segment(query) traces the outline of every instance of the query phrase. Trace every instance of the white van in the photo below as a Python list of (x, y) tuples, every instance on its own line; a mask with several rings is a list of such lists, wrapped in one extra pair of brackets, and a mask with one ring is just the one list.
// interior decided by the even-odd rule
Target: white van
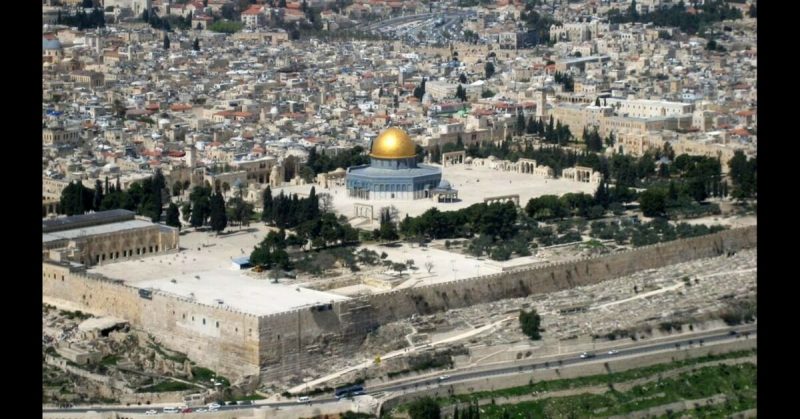
[(163, 413), (179, 413), (179, 412), (178, 408), (174, 407), (166, 407), (163, 409)]
[(298, 398), (297, 402), (299, 403), (303, 403), (308, 402), (312, 399), (308, 396), (303, 396), (299, 398)]

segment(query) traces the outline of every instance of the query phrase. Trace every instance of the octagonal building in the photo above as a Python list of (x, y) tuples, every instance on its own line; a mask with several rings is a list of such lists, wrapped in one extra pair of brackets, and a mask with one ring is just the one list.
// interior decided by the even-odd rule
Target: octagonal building
[(362, 199), (394, 199), (405, 200), (433, 198), (433, 194), (442, 179), (441, 168), (416, 163), (416, 146), (407, 133), (397, 127), (391, 127), (384, 131), (373, 141), (370, 152), (371, 164), (347, 168), (346, 185), (350, 197)]

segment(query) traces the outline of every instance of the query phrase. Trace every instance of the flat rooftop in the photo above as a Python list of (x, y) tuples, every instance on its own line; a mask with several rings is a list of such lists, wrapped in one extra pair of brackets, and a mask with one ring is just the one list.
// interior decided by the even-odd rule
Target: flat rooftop
[(114, 209), (116, 210), (101, 211), (92, 213), (45, 220), (42, 221), (42, 228), (43, 232), (49, 232), (73, 229), (85, 226), (113, 223), (118, 221), (131, 220), (135, 219), (135, 213), (131, 211), (122, 209)]
[(42, 237), (43, 243), (60, 240), (70, 240), (84, 236), (88, 236), (145, 228), (156, 226), (162, 228), (165, 226), (160, 226), (150, 222), (141, 220), (126, 221), (104, 224), (81, 228), (44, 233)]
[[(182, 233), (180, 239), (181, 252), (154, 256), (92, 267), (88, 272), (101, 274), (109, 278), (123, 280), (126, 284), (139, 288), (151, 288), (185, 298), (191, 298), (200, 303), (228, 308), (255, 315), (267, 315), (324, 303), (349, 299), (343, 296), (282, 283), (274, 284), (271, 279), (258, 279), (249, 275), (249, 271), (232, 269), (232, 261), (249, 255), (255, 245), (264, 238), (268, 230), (262, 223), (253, 223), (249, 228), (231, 229), (229, 233), (218, 236), (204, 232), (194, 232)], [(217, 300), (222, 300), (223, 304), (218, 304)]]
[[(319, 304), (324, 304), (347, 299), (346, 297), (330, 293), (280, 283), (276, 284), (269, 279), (256, 279), (241, 272), (230, 269), (217, 270), (186, 274), (128, 283), (139, 288), (151, 288), (186, 298), (192, 298), (196, 301), (204, 304), (225, 307), (256, 315), (272, 314)], [(222, 300), (222, 305), (217, 301)]]

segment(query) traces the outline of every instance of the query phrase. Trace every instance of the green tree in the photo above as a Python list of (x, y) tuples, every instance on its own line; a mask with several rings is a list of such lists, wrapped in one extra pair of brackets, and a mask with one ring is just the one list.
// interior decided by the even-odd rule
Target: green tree
[(650, 217), (662, 216), (664, 214), (666, 207), (666, 199), (667, 195), (666, 192), (660, 189), (648, 189), (639, 196), (639, 202), (641, 210), (645, 216)]
[(540, 329), (541, 318), (534, 308), (529, 313), (524, 310), (521, 310), (519, 316), (519, 320), (522, 332), (532, 340), (541, 340)]
[(639, 18), (639, 15), (637, 10), (636, 9), (637, 3), (636, 5), (636, 0), (632, 0), (627, 12), (629, 18), (632, 22), (636, 22)]
[(700, 202), (704, 201), (708, 196), (708, 192), (706, 188), (706, 181), (701, 178), (694, 178), (689, 180), (687, 187), (687, 190), (689, 194), (695, 201)]
[(388, 208), (382, 208), (380, 216), (380, 226), (379, 231), (381, 240), (389, 241), (393, 241), (399, 239), (396, 224), (392, 221), (390, 212)]
[(225, 207), (225, 202), (222, 195), (219, 191), (210, 197), (210, 228), (218, 234), (224, 230), (227, 226), (227, 217)]
[(62, 192), (60, 200), (60, 210), (65, 214), (69, 216), (83, 214), (93, 209), (94, 197), (95, 194), (93, 189), (85, 188), (81, 182), (76, 181), (69, 184)]
[(557, 195), (544, 195), (539, 197), (530, 199), (525, 208), (526, 213), (531, 217), (537, 220), (545, 220), (565, 217), (567, 214), (567, 210)]
[(603, 207), (607, 209), (610, 202), (610, 198), (609, 194), (608, 185), (606, 182), (602, 182), (597, 188), (594, 197), (594, 203)]
[(263, 195), (263, 200), (261, 220), (268, 224), (274, 221), (273, 218), (273, 199), (271, 189), (268, 185)]
[(180, 229), (181, 225), (179, 217), (179, 210), (178, 206), (174, 203), (170, 203), (167, 210), (166, 217), (166, 225)]
[(207, 185), (205, 186), (195, 186), (190, 195), (191, 208), (190, 225), (193, 227), (200, 227), (206, 224), (206, 222), (210, 214), (211, 207), (210, 203), (211, 187)]
[(170, 40), (167, 33), (165, 31), (163, 39), (163, 49), (168, 50), (170, 49)]
[(750, 198), (756, 195), (757, 185), (757, 167), (756, 158), (752, 158), (748, 159), (741, 150), (736, 150), (728, 165), (733, 185), (733, 189), (731, 193), (732, 197), (740, 200)]
[(466, 90), (459, 84), (458, 86), (455, 94), (456, 98), (458, 98), (463, 102), (467, 100), (466, 94)]
[(196, 37), (193, 43), (193, 50), (196, 51), (200, 51), (200, 45), (198, 37), (197, 39)]
[(96, 211), (100, 210), (104, 195), (103, 190), (103, 186), (100, 180), (98, 179), (95, 184), (94, 194), (93, 201), (93, 209)]
[(486, 79), (488, 79), (492, 77), (495, 73), (495, 67), (493, 63), (489, 61), (487, 61), (484, 67)]
[(757, 18), (757, 7), (755, 3), (752, 3), (748, 11), (748, 16), (751, 18)]
[(439, 419), (441, 415), (439, 406), (435, 400), (429, 397), (425, 397), (416, 400), (409, 404), (408, 412), (411, 419)]
[(172, 188), (172, 195), (175, 196), (180, 196), (181, 193), (183, 189), (183, 183), (178, 180), (176, 180), (173, 185)]
[(460, 73), (462, 74), (459, 77), (459, 82), (462, 84), (466, 84), (467, 82), (467, 78), (465, 74), (464, 73)]

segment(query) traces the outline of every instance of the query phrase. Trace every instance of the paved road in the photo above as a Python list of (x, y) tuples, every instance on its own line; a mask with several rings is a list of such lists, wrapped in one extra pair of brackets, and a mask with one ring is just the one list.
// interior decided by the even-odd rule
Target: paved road
[[(525, 363), (516, 363), (512, 366), (504, 365), (490, 367), (477, 371), (470, 371), (446, 373), (449, 377), (442, 381), (437, 377), (416, 378), (399, 383), (389, 383), (368, 388), (368, 394), (382, 393), (394, 391), (408, 391), (423, 390), (426, 386), (480, 379), (489, 377), (523, 373), (538, 369), (559, 368), (570, 365), (593, 362), (601, 362), (609, 358), (634, 357), (665, 350), (675, 350), (678, 343), (678, 349), (741, 339), (757, 339), (757, 325), (748, 325), (721, 329), (709, 332), (700, 332), (692, 335), (654, 343), (639, 341), (633, 346), (620, 347), (617, 353), (610, 355), (605, 351), (596, 353), (594, 357), (582, 358), (577, 354), (557, 357), (550, 361), (529, 361)], [(153, 406), (135, 407), (109, 407), (44, 408), (42, 412), (49, 413), (63, 412), (78, 413), (92, 411), (114, 411), (122, 413), (142, 413), (155, 408), (160, 414), (162, 409)], [(252, 405), (221, 406), (219, 411), (267, 407), (289, 407), (298, 405), (296, 401), (278, 402), (256, 402)], [(312, 403), (316, 404), (338, 402), (334, 397), (313, 398)], [(731, 334), (735, 330), (740, 334)]]
[[(450, 383), (527, 372), (539, 369), (550, 369), (590, 362), (600, 362), (613, 358), (642, 356), (649, 353), (667, 350), (676, 350), (676, 344), (682, 349), (703, 345), (739, 339), (757, 339), (757, 326), (752, 326), (728, 328), (712, 332), (704, 333), (665, 342), (651, 344), (645, 343), (632, 347), (621, 348), (613, 355), (605, 351), (596, 353), (595, 357), (587, 358), (582, 358), (577, 353), (572, 356), (559, 356), (552, 361), (544, 362), (537, 362), (517, 363), (512, 366), (503, 365), (480, 371), (455, 372), (447, 374), (448, 378), (441, 380), (437, 377), (428, 377), (401, 383), (393, 383), (370, 387), (369, 392), (384, 391), (382, 392), (407, 390), (410, 388), (445, 383)], [(730, 330), (738, 330), (740, 335), (731, 335)]]

